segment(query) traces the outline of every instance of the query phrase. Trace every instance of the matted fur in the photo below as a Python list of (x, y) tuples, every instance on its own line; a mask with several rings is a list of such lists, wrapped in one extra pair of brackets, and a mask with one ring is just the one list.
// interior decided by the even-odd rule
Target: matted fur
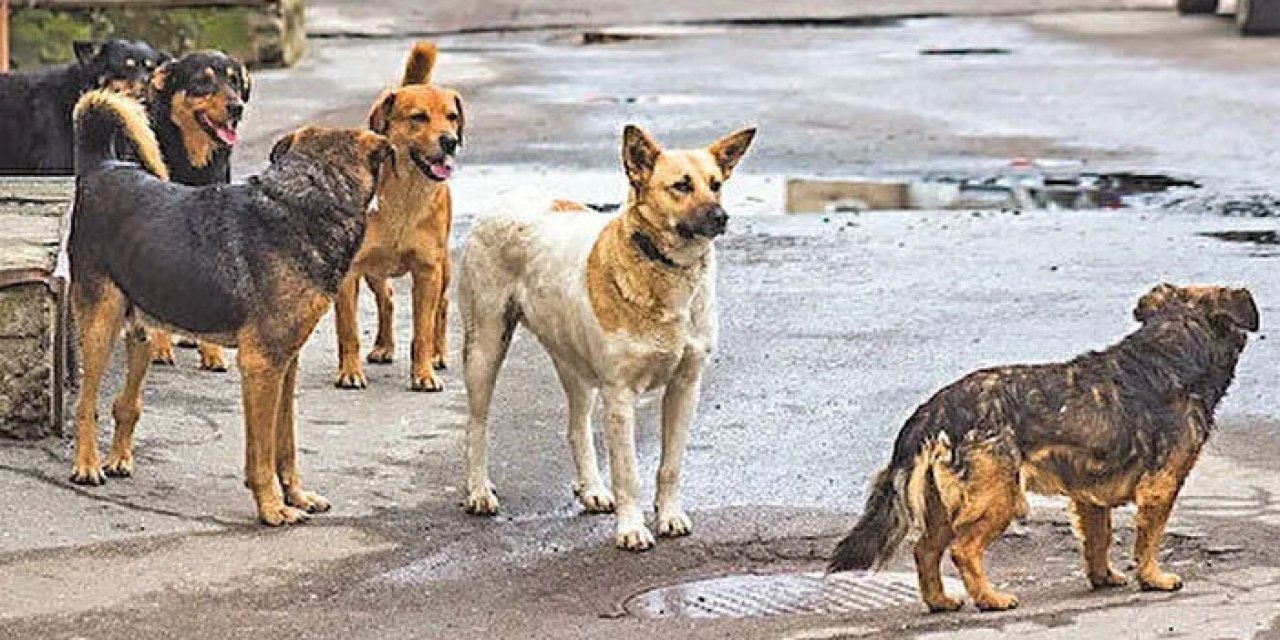
[(979, 370), (942, 389), (914, 412), (898, 435), (891, 462), (875, 479), (862, 518), (836, 548), (830, 567), (833, 571), (876, 568), (886, 563), (913, 527), (920, 533), (914, 548), (922, 595), (932, 610), (952, 610), (961, 604), (943, 593), (937, 564), (948, 547), (976, 605), (983, 609), (1005, 609), (1018, 605), (1015, 597), (993, 591), (982, 566), (982, 553), (1014, 517), (1027, 511), (1022, 489), (1070, 496), (1085, 554), (1087, 575), (1095, 587), (1118, 586), (1126, 581), (1106, 560), (1110, 537), (1109, 509), (1132, 501), (1138, 504), (1136, 556), (1140, 584), (1149, 589), (1177, 589), (1181, 579), (1160, 570), (1156, 562), (1157, 543), (1173, 502), (1200, 449), (1213, 430), (1213, 411), (1229, 386), (1248, 331), (1258, 330), (1258, 311), (1248, 290), (1213, 287), (1176, 287), (1164, 283), (1143, 295), (1133, 313), (1143, 326), (1112, 347), (1059, 364), (1023, 365)]

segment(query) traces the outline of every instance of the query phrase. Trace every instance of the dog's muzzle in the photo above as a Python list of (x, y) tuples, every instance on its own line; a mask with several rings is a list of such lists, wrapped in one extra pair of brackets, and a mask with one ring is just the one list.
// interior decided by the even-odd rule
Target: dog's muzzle
[(686, 239), (691, 239), (699, 237), (711, 239), (722, 235), (726, 230), (729, 216), (719, 204), (705, 208), (700, 211), (689, 220), (677, 224), (677, 232)]

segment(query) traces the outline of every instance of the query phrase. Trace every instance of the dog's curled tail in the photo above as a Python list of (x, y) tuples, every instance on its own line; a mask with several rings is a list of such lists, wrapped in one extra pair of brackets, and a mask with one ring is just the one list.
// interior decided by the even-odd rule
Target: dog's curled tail
[(430, 84), (431, 79), (437, 56), (437, 46), (430, 42), (420, 41), (415, 44), (408, 58), (401, 84), (403, 86)]
[(950, 444), (945, 433), (938, 433), (931, 437), (926, 437), (926, 419), (919, 410), (907, 423), (899, 435), (891, 464), (875, 477), (862, 514), (852, 530), (838, 543), (828, 568), (830, 572), (857, 570), (879, 569), (889, 562), (909, 532), (920, 527), (929, 493), (937, 498), (933, 466), (939, 459), (950, 456)]
[(146, 170), (163, 180), (168, 180), (168, 171), (144, 106), (136, 100), (123, 95), (102, 90), (87, 92), (76, 104), (73, 115), (75, 130), (75, 157), (76, 175), (80, 176), (98, 167), (105, 162), (119, 159), (116, 147), (116, 140), (123, 137), (131, 143), (137, 156)]

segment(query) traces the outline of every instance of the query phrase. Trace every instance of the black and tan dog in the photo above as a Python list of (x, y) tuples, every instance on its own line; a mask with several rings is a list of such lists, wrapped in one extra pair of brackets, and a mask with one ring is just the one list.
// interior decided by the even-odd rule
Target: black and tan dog
[(0, 156), (0, 174), (70, 174), (73, 170), (73, 144), (72, 111), (79, 97), (91, 89), (109, 89), (140, 97), (154, 70), (170, 57), (143, 42), (114, 39), (103, 43), (79, 42), (74, 44), (76, 62), (49, 70), (34, 73), (0, 74)]
[[(107, 476), (129, 476), (133, 470), (133, 431), (141, 412), (141, 389), (150, 358), (145, 327), (160, 326), (239, 350), (246, 429), (246, 484), (254, 494), (260, 519), (270, 525), (297, 522), (330, 506), (322, 497), (303, 491), (296, 464), (293, 402), (299, 351), (329, 305), (361, 241), (379, 173), (392, 158), (390, 144), (377, 133), (354, 129), (302, 128), (281, 139), (270, 152), (271, 163), (264, 173), (243, 184), (198, 188), (171, 184), (142, 105), (125, 97), (104, 92), (90, 92), (76, 108), (78, 174), (69, 247), (72, 273), (71, 302), (82, 350), (84, 379), (76, 415), (76, 449), (72, 481), (82, 484), (101, 484)], [(127, 322), (128, 370), (124, 388), (113, 404), (115, 436), (105, 466), (99, 461), (96, 418), (99, 389), (114, 341)], [(143, 165), (117, 160), (115, 140), (129, 141)]]
[(1110, 509), (1133, 501), (1137, 506), (1135, 553), (1138, 580), (1144, 589), (1175, 590), (1183, 586), (1180, 577), (1160, 570), (1157, 557), (1160, 538), (1175, 500), (1202, 447), (1213, 430), (1215, 408), (1228, 389), (1248, 332), (1259, 329), (1258, 311), (1248, 290), (1213, 287), (1178, 287), (1162, 283), (1140, 298), (1133, 314), (1143, 326), (1109, 349), (1082, 355), (1067, 363), (1003, 367), (977, 371), (942, 389), (915, 411), (897, 437), (891, 462), (875, 479), (862, 517), (836, 550), (831, 570), (867, 569), (885, 564), (911, 529), (920, 532), (913, 549), (922, 597), (932, 611), (957, 610), (963, 602), (944, 593), (939, 564), (947, 548), (976, 606), (987, 611), (1017, 607), (1015, 596), (995, 591), (984, 573), (983, 554), (1015, 516), (1026, 512), (1024, 490), (1069, 496), (1089, 580), (1095, 588), (1122, 586), (1128, 580), (1110, 565), (1108, 552), (1112, 537)]
[[(187, 54), (160, 67), (152, 78), (147, 96), (148, 110), (164, 161), (169, 170), (171, 181), (189, 186), (203, 186), (229, 183), (231, 173), (231, 152), (239, 137), (237, 129), (250, 96), (251, 80), (246, 67), (239, 61), (218, 51), (202, 51)], [(222, 349), (205, 341), (198, 344), (201, 370), (226, 371), (227, 365)], [(173, 341), (166, 331), (156, 331), (152, 338), (152, 361), (156, 364), (174, 364)]]

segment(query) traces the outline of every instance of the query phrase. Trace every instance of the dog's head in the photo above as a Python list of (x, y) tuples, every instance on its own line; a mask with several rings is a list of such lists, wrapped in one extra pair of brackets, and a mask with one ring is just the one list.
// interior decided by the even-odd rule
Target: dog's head
[(462, 99), (456, 91), (431, 85), (430, 80), (436, 57), (436, 47), (429, 43), (418, 43), (410, 54), (401, 86), (386, 92), (376, 102), (369, 115), (369, 129), (386, 136), (400, 153), (407, 155), (415, 169), (433, 181), (445, 181), (451, 177), (454, 167), (454, 158), (464, 139), (465, 113)]
[(635, 125), (629, 125), (623, 130), (622, 161), (631, 189), (632, 207), (641, 218), (645, 227), (652, 232), (661, 235), (666, 245), (675, 246), (691, 241), (712, 239), (724, 233), (729, 217), (721, 205), (721, 188), (751, 144), (756, 131), (753, 127), (737, 131), (702, 149), (692, 150), (665, 150), (647, 133)]
[(315, 174), (326, 172), (338, 174), (360, 200), (360, 207), (367, 207), (373, 195), (380, 174), (393, 160), (393, 150), (388, 140), (382, 135), (364, 129), (306, 126), (292, 132), (277, 141), (270, 152), (269, 159), (272, 166), (298, 163), (300, 171)]
[(1166, 282), (1154, 287), (1140, 298), (1133, 312), (1135, 319), (1144, 324), (1152, 319), (1168, 313), (1191, 312), (1200, 314), (1223, 326), (1239, 331), (1257, 331), (1259, 327), (1259, 313), (1253, 297), (1247, 289), (1212, 286), (1176, 286)]
[(247, 69), (241, 62), (218, 51), (201, 51), (187, 54), (160, 67), (152, 77), (149, 100), (166, 105), (170, 119), (185, 136), (199, 135), (207, 139), (208, 143), (226, 148), (235, 145), (239, 139), (237, 129), (250, 96), (251, 82)]
[(81, 77), (85, 79), (85, 88), (104, 89), (125, 94), (135, 98), (141, 98), (154, 71), (171, 58), (166, 54), (156, 50), (145, 42), (114, 39), (100, 43), (81, 41), (73, 43), (73, 50), (81, 71)]

